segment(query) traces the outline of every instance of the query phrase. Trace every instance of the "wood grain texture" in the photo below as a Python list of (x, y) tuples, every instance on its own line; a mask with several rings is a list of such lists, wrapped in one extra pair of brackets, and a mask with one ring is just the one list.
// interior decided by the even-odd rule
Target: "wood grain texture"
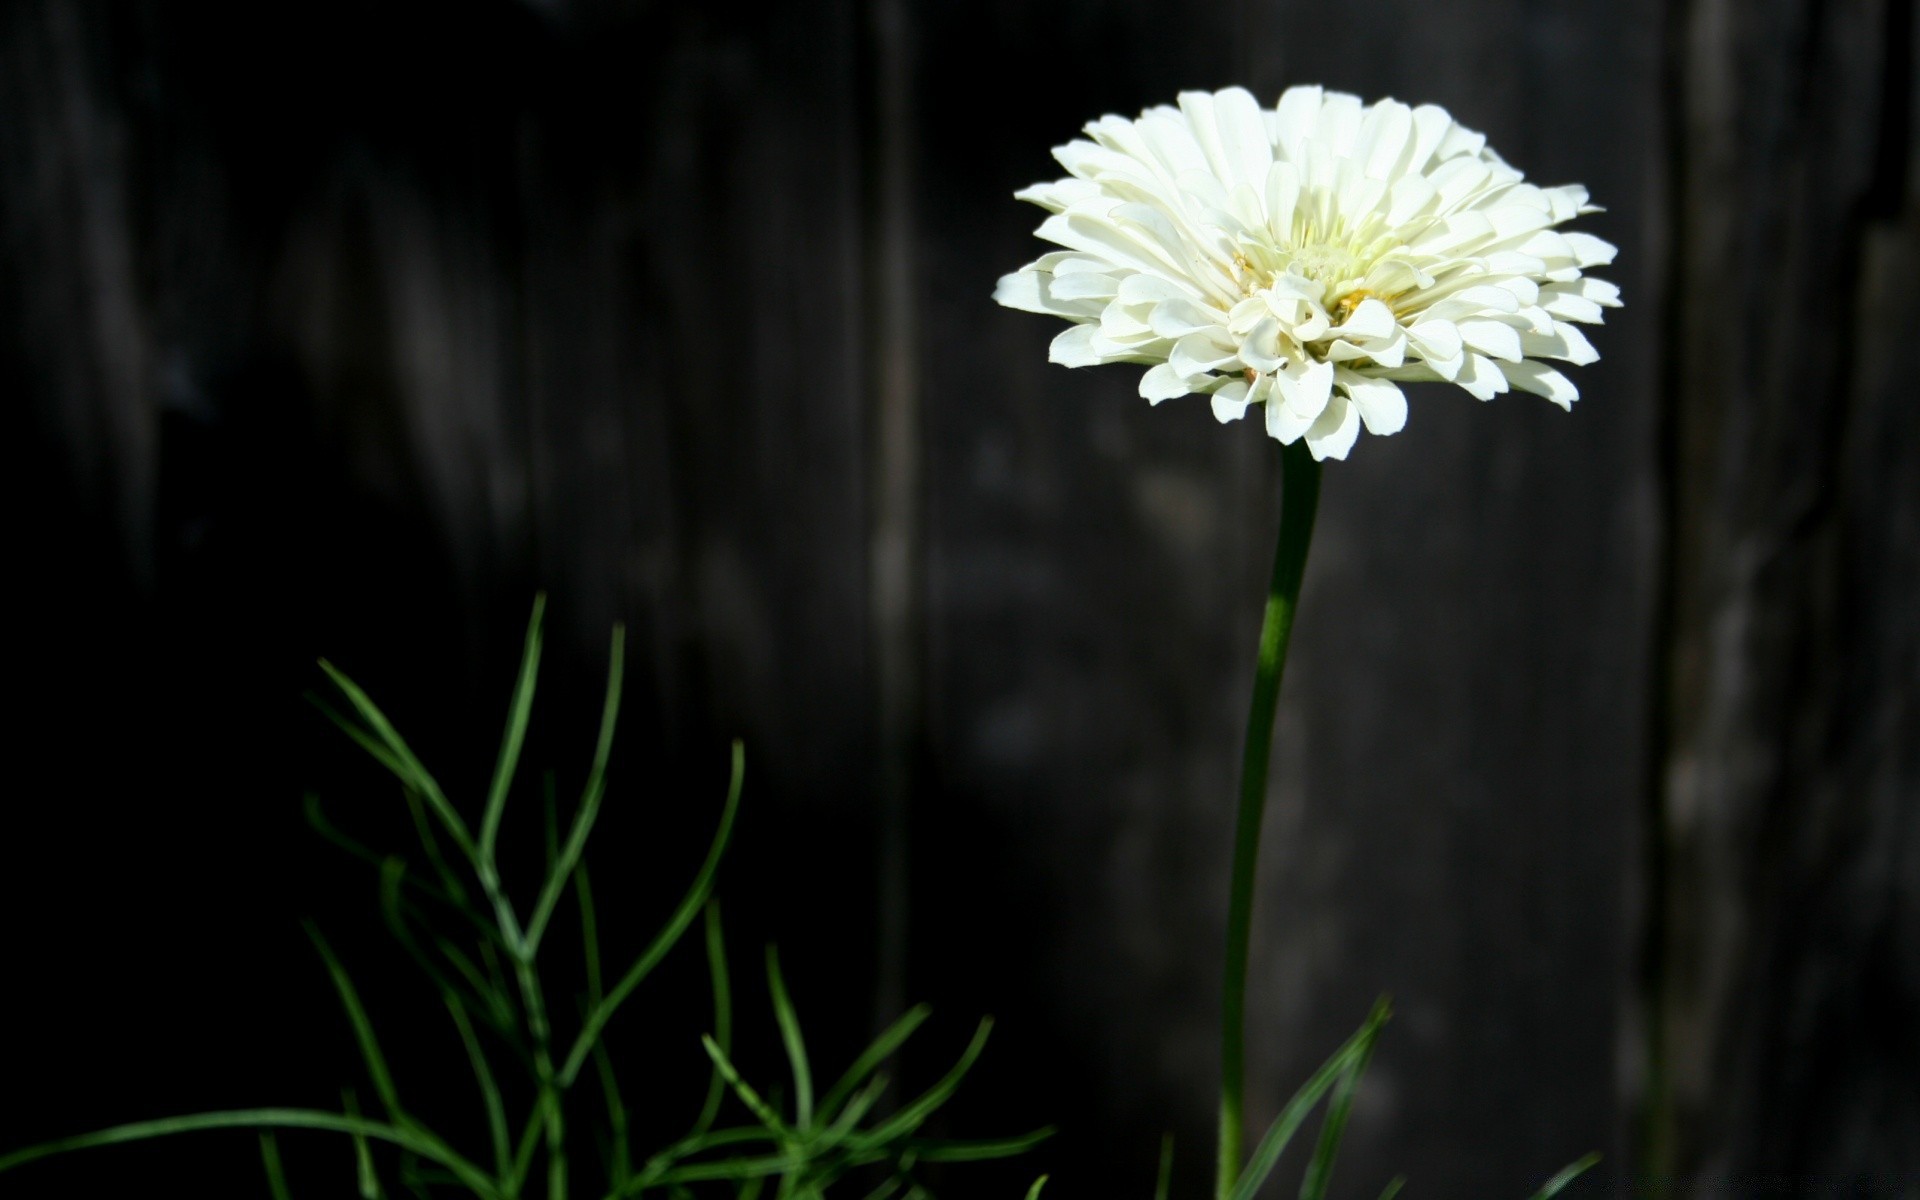
[(1912, 387), (1889, 360), (1920, 326), (1903, 274), (1913, 257), (1913, 15), (1908, 3), (1727, 5), (1710, 1), (1682, 6), (1677, 15), (1674, 261), (1671, 438), (1670, 632), (1655, 1001), (1655, 1150), (1662, 1171), (1704, 1179), (1770, 1173), (1805, 1179), (1914, 1179), (1920, 1106), (1911, 1015), (1920, 999), (1914, 883), (1920, 860), (1914, 829), (1916, 692), (1914, 514), (1920, 483)]

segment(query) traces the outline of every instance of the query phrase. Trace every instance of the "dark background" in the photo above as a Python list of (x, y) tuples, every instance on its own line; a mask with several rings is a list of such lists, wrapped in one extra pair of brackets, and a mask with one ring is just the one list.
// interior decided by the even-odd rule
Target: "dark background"
[[(1492, 0), (1316, 5), (1290, 0), (856, 0), (766, 5), (570, 0), (228, 5), (9, 0), (0, 9), (0, 469), (10, 503), (11, 769), (0, 815), (0, 1146), (207, 1106), (334, 1102), (358, 1074), (345, 1024), (297, 921), (321, 922), (394, 1032), (403, 1096), (473, 1130), (458, 1052), (373, 920), (375, 880), (305, 828), (303, 791), (367, 841), (404, 846), (398, 795), (304, 703), (324, 654), (366, 683), (465, 804), (483, 789), (532, 592), (551, 594), (551, 646), (530, 760), (572, 789), (585, 771), (611, 623), (628, 624), (630, 692), (594, 862), (611, 942), (634, 949), (687, 880), (720, 803), (728, 738), (745, 738), (751, 773), (739, 844), (722, 877), (746, 1022), (767, 1026), (757, 947), (777, 939), (819, 1055), (840, 1063), (903, 997), (938, 1008), (906, 1075), (931, 1079), (985, 1011), (1000, 1028), (950, 1127), (975, 1136), (1058, 1122), (1062, 1135), (1015, 1169), (953, 1176), (949, 1195), (1017, 1195), (1044, 1168), (1058, 1197), (1149, 1196), (1161, 1130), (1178, 1136), (1177, 1195), (1205, 1195), (1234, 764), (1277, 501), (1277, 450), (1252, 425), (1220, 428), (1197, 400), (1148, 409), (1131, 368), (1067, 372), (1044, 362), (1054, 323), (991, 304), (993, 279), (1040, 252), (1014, 188), (1059, 174), (1046, 153), (1087, 119), (1240, 82), (1268, 101), (1297, 81), (1444, 105), (1537, 181), (1589, 184), (1625, 290), (1571, 418), (1532, 397), (1416, 393), (1408, 429), (1330, 468), (1282, 716), (1253, 965), (1250, 1090), (1260, 1122), (1387, 990), (1398, 1008), (1360, 1102), (1339, 1184), (1359, 1196), (1406, 1172), (1412, 1196), (1518, 1196), (1589, 1148), (1608, 1153), (1585, 1194), (1920, 1194), (1920, 400), (1908, 376), (1920, 267), (1912, 4), (1894, 0)], [(264, 1194), (246, 1136), (209, 1136), (46, 1163), (0, 1180), (0, 1195)], [(702, 1016), (698, 958), (688, 954), (616, 1025), (650, 1117), (684, 1121)], [(305, 1195), (351, 1187), (346, 1147), (316, 1135), (285, 1140)], [(512, 827), (524, 882), (539, 832), (528, 787)], [(762, 1029), (748, 1067), (778, 1070)]]

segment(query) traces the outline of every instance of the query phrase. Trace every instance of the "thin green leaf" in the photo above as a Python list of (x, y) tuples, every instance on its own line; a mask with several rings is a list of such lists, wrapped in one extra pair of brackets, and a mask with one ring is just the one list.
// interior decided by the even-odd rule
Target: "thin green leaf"
[[(611, 1143), (609, 1157), (609, 1174), (617, 1188), (631, 1176), (631, 1150), (629, 1142), (627, 1113), (604, 1038), (595, 1041), (593, 1055), (609, 1120)], [(587, 1004), (589, 1008), (599, 1003), (603, 995), (596, 909), (587, 868), (583, 862), (574, 873), (573, 880), (582, 929), (583, 953), (587, 985)]]
[(593, 1055), (608, 1115), (609, 1129), (608, 1160), (607, 1164), (610, 1177), (616, 1185), (624, 1183), (631, 1175), (631, 1152), (627, 1114), (607, 1048), (603, 1039), (595, 1043)]
[(589, 1006), (598, 1004), (604, 995), (596, 907), (587, 870), (583, 865), (574, 875), (574, 889), (582, 930), (583, 954)]
[(1039, 1200), (1043, 1189), (1049, 1178), (1047, 1175), (1040, 1175), (1035, 1181), (1026, 1194), (1025, 1200)]
[[(348, 677), (323, 658), (319, 665), (351, 703), (361, 718), (388, 752), (386, 756), (376, 755), (389, 769), (419, 792), (432, 808), (451, 837), (470, 861), (475, 860), (475, 848), (469, 831), (436, 782), (371, 698)], [(369, 744), (358, 736), (350, 724), (344, 727), (364, 745)]]
[[(381, 899), (382, 913), (389, 930), (414, 961), (442, 992), (457, 993), (461, 990), (419, 942), (408, 919), (410, 913), (418, 920), (422, 915), (404, 900), (404, 886), (408, 879), (404, 861), (390, 857), (381, 866)], [(488, 1020), (497, 1024), (500, 1015), (497, 997), (491, 995), (488, 981), (478, 973), (464, 955), (456, 950), (449, 959), (489, 1011)]]
[(828, 1127), (817, 1136), (816, 1145), (827, 1147), (835, 1146), (857, 1127), (858, 1123), (873, 1107), (884, 1093), (889, 1083), (888, 1077), (883, 1072), (872, 1077), (867, 1085), (852, 1098)]
[(577, 813), (558, 861), (551, 869), (527, 929), (526, 938), (529, 947), (537, 947), (570, 875), (580, 860), (587, 840), (596, 821), (604, 792), (606, 768), (610, 755), (620, 704), (624, 671), (625, 626), (616, 624), (613, 631), (607, 682), (595, 754)]
[[(888, 1200), (900, 1188), (902, 1181), (896, 1177), (889, 1177), (880, 1184), (863, 1199), (866, 1200)], [(1029, 1193), (1030, 1198), (1033, 1193)]]
[(1167, 1200), (1170, 1188), (1174, 1146), (1174, 1138), (1172, 1132), (1166, 1132), (1163, 1136), (1156, 1178), (1156, 1185), (1154, 1194), (1155, 1200)]
[(313, 792), (306, 792), (303, 797), (303, 809), (306, 821), (322, 838), (353, 857), (376, 867), (383, 861), (382, 857), (361, 843), (344, 834), (326, 818), (319, 795)]
[[(357, 1190), (362, 1200), (383, 1200), (382, 1192), (366, 1137), (358, 1132), (349, 1132), (355, 1156)], [(350, 1117), (359, 1117), (359, 1113), (356, 1099), (351, 1089), (342, 1093), (343, 1108)]]
[(404, 784), (411, 787), (413, 782), (410, 768), (377, 737), (336, 709), (315, 693), (307, 692), (307, 698), (324, 716)]
[(743, 745), (736, 739), (733, 745), (729, 789), (718, 828), (707, 855), (690, 889), (667, 923), (607, 996), (592, 1009), (575, 1041), (557, 1078), (562, 1089), (571, 1086), (600, 1032), (629, 995), (677, 942), (707, 899), (737, 813), (744, 775)]
[(1379, 1200), (1394, 1200), (1406, 1183), (1406, 1177), (1398, 1176), (1391, 1180), (1382, 1193)]
[(1590, 1153), (1564, 1168), (1548, 1180), (1534, 1196), (1531, 1200), (1550, 1200), (1580, 1175), (1598, 1163), (1601, 1159), (1600, 1153)]
[(263, 1133), (259, 1137), (260, 1151), (272, 1200), (292, 1200), (290, 1195), (278, 1149), (276, 1139), (270, 1134)]
[(376, 1091), (390, 1119), (404, 1126), (412, 1125), (399, 1102), (393, 1082), (370, 1021), (350, 979), (317, 928), (309, 922), (304, 927), (324, 961), (352, 1025), (364, 1061)]
[(1368, 1020), (1295, 1094), (1266, 1132), (1231, 1193), (1231, 1200), (1251, 1200), (1273, 1170), (1291, 1138), (1310, 1111), (1376, 1035), (1386, 1015), (1381, 1006), (1377, 1005)]
[(783, 1174), (803, 1164), (803, 1160), (788, 1153), (758, 1158), (729, 1159), (711, 1163), (692, 1164), (675, 1168), (662, 1178), (662, 1183), (683, 1183), (734, 1179), (745, 1180)]
[(190, 1132), (234, 1128), (268, 1129), (277, 1128), (317, 1129), (352, 1134), (392, 1143), (443, 1165), (460, 1178), (462, 1184), (488, 1200), (496, 1200), (500, 1194), (488, 1178), (430, 1134), (384, 1122), (315, 1110), (269, 1108), (212, 1112), (116, 1126), (86, 1134), (31, 1146), (0, 1157), (0, 1172), (52, 1155), (97, 1147), (141, 1141)]
[(920, 1161), (935, 1162), (955, 1162), (978, 1161), (1016, 1156), (1027, 1152), (1054, 1135), (1057, 1131), (1054, 1127), (1048, 1126), (1017, 1136), (995, 1139), (965, 1140), (944, 1140), (915, 1143), (912, 1147)]
[(949, 1099), (982, 1051), (991, 1032), (993, 1023), (991, 1017), (982, 1019), (973, 1037), (959, 1060), (937, 1083), (886, 1121), (858, 1139), (850, 1139), (850, 1144), (869, 1146), (885, 1144), (912, 1132)]
[(516, 1147), (512, 1171), (509, 1177), (509, 1193), (517, 1195), (531, 1168), (533, 1158), (541, 1143), (540, 1139), (545, 1130), (543, 1105), (536, 1103), (524, 1126)]
[(777, 950), (769, 944), (766, 951), (766, 965), (770, 992), (777, 1022), (794, 1080), (796, 1111), (795, 1125), (801, 1129), (811, 1128), (813, 1115), (813, 1082), (797, 1014), (793, 1007), (779, 967)]
[(768, 1128), (784, 1139), (794, 1139), (794, 1133), (775, 1109), (742, 1079), (728, 1057), (710, 1036), (702, 1035), (702, 1045), (712, 1062), (730, 1087), (754, 1115)]
[[(725, 951), (720, 905), (718, 899), (710, 899), (704, 907), (705, 942), (713, 1001), (714, 1038), (724, 1052), (732, 1054), (732, 1022), (730, 980)], [(710, 1076), (707, 1093), (693, 1129), (695, 1136), (708, 1129), (717, 1115), (725, 1090), (724, 1080), (716, 1066)]]
[(1369, 1063), (1377, 1038), (1377, 1032), (1390, 1010), (1388, 999), (1382, 996), (1369, 1018), (1368, 1027), (1375, 1030), (1375, 1035), (1367, 1039), (1349, 1070), (1341, 1076), (1332, 1093), (1318, 1144), (1303, 1181), (1300, 1193), (1302, 1200), (1324, 1200), (1356, 1091)]
[(779, 1144), (779, 1136), (762, 1125), (732, 1127), (687, 1137), (649, 1157), (642, 1169), (619, 1194), (627, 1194), (659, 1185), (665, 1174), (681, 1160), (705, 1152), (731, 1146), (754, 1143)]
[(443, 1000), (455, 1025), (470, 1062), (485, 1108), (497, 1176), (505, 1178), (511, 1171), (511, 1146), (503, 1099), (485, 1053), (466, 1014), (463, 999), (451, 989), (443, 989)]
[(819, 1102), (823, 1115), (831, 1117), (838, 1106), (868, 1074), (874, 1071), (904, 1043), (930, 1015), (931, 1008), (921, 1003), (908, 1010), (869, 1045)]
[(418, 794), (410, 789), (404, 789), (404, 798), (410, 817), (428, 860), (439, 877), (453, 906), (470, 920), (483, 927), (487, 924), (469, 907), (466, 889), (446, 861)]
[(521, 665), (509, 706), (509, 713), (490, 787), (479, 840), (479, 853), (483, 861), (492, 862), (508, 794), (517, 768), (531, 711), (542, 646), (541, 625), (546, 602), (545, 592), (537, 592), (525, 637)]

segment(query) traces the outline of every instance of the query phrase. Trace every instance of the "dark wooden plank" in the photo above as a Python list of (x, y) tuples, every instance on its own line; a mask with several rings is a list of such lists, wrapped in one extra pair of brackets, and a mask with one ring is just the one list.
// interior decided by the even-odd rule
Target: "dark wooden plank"
[[(748, 741), (753, 785), (729, 882), (745, 1022), (772, 1037), (756, 971), (759, 943), (778, 938), (822, 1059), (844, 1061), (870, 1023), (875, 830), (869, 816), (865, 343), (861, 328), (858, 46), (853, 5), (763, 5), (748, 19), (712, 6), (536, 6), (504, 2), (327, 14), (286, 9), (178, 14), (145, 4), (11, 5), (4, 19), (6, 266), (5, 376), (45, 411), (8, 460), (70, 454), (79, 483), (47, 469), (47, 531), (30, 539), (25, 576), (79, 580), (74, 560), (159, 559), (150, 591), (127, 585), (80, 605), (51, 598), (22, 685), (50, 698), (21, 735), (56, 762), (100, 762), (74, 798), (9, 813), (5, 899), (37, 922), (6, 1009), (40, 1039), (8, 1062), (7, 1145), (115, 1120), (292, 1095), (326, 1104), (352, 1053), (298, 936), (297, 917), (318, 914), (372, 959), (369, 986), (386, 1001), (414, 986), (371, 923), (375, 891), (300, 826), (299, 788), (319, 785), (368, 839), (401, 845), (387, 788), (363, 775), (298, 698), (325, 652), (365, 680), (460, 797), (484, 777), (533, 588), (554, 595), (543, 713), (528, 760), (574, 785), (590, 743), (610, 622), (632, 625), (628, 709), (595, 869), (615, 948), (636, 948), (684, 885), (718, 811), (728, 736)], [(652, 1013), (673, 1040), (641, 1064), (655, 1081), (698, 1070), (688, 1095), (665, 1083), (634, 1100), (682, 1121), (704, 1074), (698, 962), (686, 989)], [(215, 1157), (201, 1184), (258, 1183), (248, 1156), (186, 1143), (77, 1167), (103, 1174)], [(443, 1031), (400, 1001), (396, 1040), (431, 1056)], [(530, 806), (512, 832), (515, 880), (540, 851)], [(74, 495), (89, 496), (129, 549), (63, 513)], [(132, 1017), (115, 1009), (134, 980), (179, 979)], [(291, 1030), (324, 1030), (278, 1057), (250, 1053)], [(166, 898), (167, 937), (150, 922), (152, 896)], [(432, 1108), (434, 1072), (407, 1071)]]
[(1905, 276), (1915, 256), (1913, 6), (1899, 1), (1850, 5), (1689, 3), (1679, 12), (1673, 379), (1667, 767), (1661, 813), (1654, 1151), (1660, 1170), (1704, 1180), (1765, 1174), (1838, 1186), (1863, 1175), (1909, 1189), (1920, 1166), (1920, 1053), (1910, 1032), (1920, 989), (1916, 760), (1915, 509), (1920, 493), (1914, 402), (1899, 361), (1920, 323)]

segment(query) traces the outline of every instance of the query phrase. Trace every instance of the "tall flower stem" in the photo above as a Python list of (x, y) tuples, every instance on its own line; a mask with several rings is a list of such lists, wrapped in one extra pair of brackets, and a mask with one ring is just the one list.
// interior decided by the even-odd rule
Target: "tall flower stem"
[(1301, 438), (1283, 447), (1282, 508), (1278, 539), (1260, 635), (1254, 687), (1244, 745), (1230, 889), (1222, 1007), (1220, 1119), (1218, 1145), (1217, 1198), (1224, 1200), (1232, 1194), (1244, 1162), (1245, 996), (1258, 847), (1264, 812), (1278, 694), (1318, 504), (1322, 468)]

